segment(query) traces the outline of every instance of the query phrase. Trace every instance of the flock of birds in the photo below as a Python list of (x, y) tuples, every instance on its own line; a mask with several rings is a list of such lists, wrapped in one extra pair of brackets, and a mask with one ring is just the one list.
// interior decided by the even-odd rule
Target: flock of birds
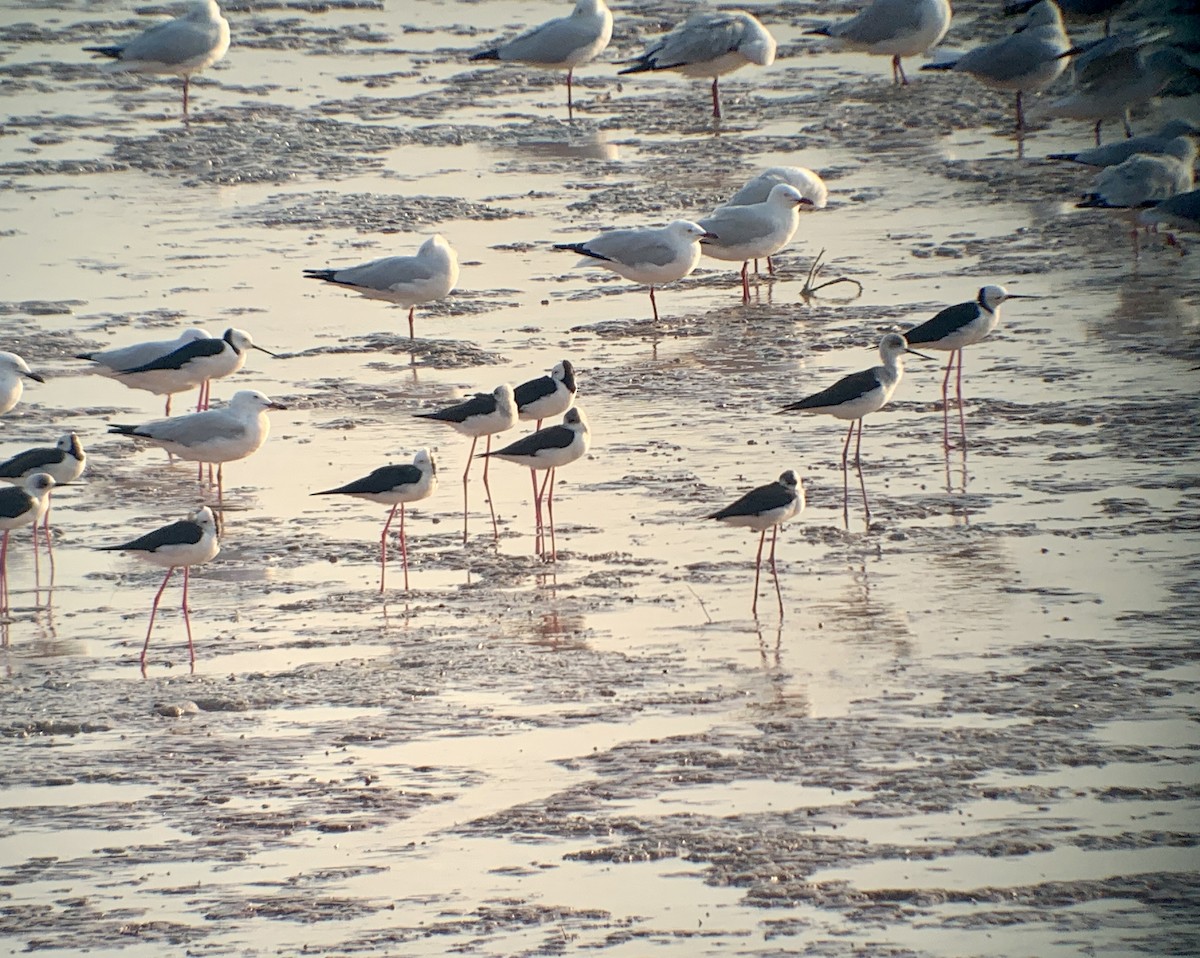
[[(246, 331), (231, 328), (217, 338), (200, 329), (185, 329), (176, 339), (139, 343), (82, 355), (94, 372), (167, 398), (164, 418), (140, 424), (111, 424), (110, 432), (161, 447), (171, 455), (216, 471), (217, 509), (203, 505), (181, 520), (109, 549), (131, 553), (167, 569), (153, 603), (141, 659), (143, 668), (160, 600), (175, 568), (183, 568), (183, 615), (194, 662), (188, 604), (188, 569), (216, 557), (223, 500), (223, 464), (250, 456), (267, 440), (268, 411), (285, 408), (257, 390), (238, 390), (225, 407), (209, 408), (210, 382), (240, 371), (250, 350), (262, 350)], [(1015, 92), (1017, 130), (1026, 127), (1024, 96), (1044, 89), (1076, 59), (1077, 91), (1057, 106), (1066, 115), (1094, 120), (1097, 144), (1103, 119), (1120, 116), (1128, 127), (1129, 110), (1161, 92), (1188, 64), (1160, 36), (1109, 32), (1095, 44), (1072, 46), (1055, 0), (1018, 4), (1024, 18), (1011, 36), (922, 68), (970, 74), (989, 86)], [(580, 264), (602, 267), (648, 288), (654, 319), (659, 317), (655, 289), (690, 275), (703, 255), (740, 265), (742, 302), (750, 301), (749, 269), (786, 248), (799, 228), (800, 210), (824, 208), (829, 192), (818, 174), (800, 167), (775, 167), (758, 174), (707, 217), (652, 227), (609, 230), (586, 241), (556, 245), (581, 256)], [(508, 384), (418, 416), (446, 424), (472, 440), (463, 475), (463, 539), (468, 536), (470, 464), (479, 457), (495, 538), (499, 532), (487, 478), (493, 457), (531, 469), (537, 554), (550, 561), (556, 557), (553, 498), (556, 471), (586, 455), (591, 439), (587, 417), (576, 404), (576, 369), (566, 358), (548, 374), (513, 387)], [(987, 337), (999, 323), (1001, 303), (1018, 295), (988, 284), (970, 301), (948, 307), (914, 329), (885, 335), (878, 345), (882, 364), (852, 375), (779, 411), (830, 415), (850, 422), (842, 452), (844, 509), (848, 517), (849, 447), (857, 432), (855, 456), (867, 521), (871, 515), (861, 468), (862, 420), (888, 403), (903, 377), (903, 358), (918, 346), (950, 353), (942, 385), (943, 443), (950, 449), (949, 384), (955, 369), (960, 432), (965, 450), (966, 428), (962, 396), (962, 349)], [(1103, 167), (1085, 204), (1139, 208), (1141, 224), (1200, 225), (1200, 201), (1192, 188), (1197, 126), (1179, 119), (1153, 134), (1054, 158)], [(718, 78), (747, 64), (770, 65), (777, 42), (755, 17), (742, 11), (697, 13), (646, 48), (622, 73), (668, 70), (711, 80), (713, 116), (721, 116)], [(214, 0), (193, 0), (185, 16), (153, 27), (126, 44), (84, 48), (110, 58), (114, 69), (182, 76), (184, 114), (188, 114), (190, 77), (224, 57), (230, 42), (229, 26)], [(408, 308), (409, 337), (413, 337), (415, 307), (447, 297), (458, 282), (458, 254), (442, 236), (434, 235), (411, 256), (391, 256), (354, 266), (306, 269), (305, 277)], [(902, 59), (927, 53), (942, 40), (952, 20), (948, 0), (875, 0), (854, 18), (808, 31), (850, 49), (891, 58), (894, 83), (908, 84)], [(0, 464), (0, 476), (14, 485), (0, 490), (0, 615), (9, 610), (6, 560), (10, 531), (28, 525), (43, 530), (49, 546), (49, 499), (54, 486), (78, 480), (87, 463), (77, 435), (68, 432), (53, 447), (29, 449)], [(612, 34), (612, 14), (603, 0), (578, 0), (572, 12), (470, 57), (567, 71), (568, 110), (573, 112), (572, 75), (606, 49)], [(380, 592), (386, 589), (388, 538), (397, 511), (405, 590), (409, 589), (405, 505), (431, 497), (438, 485), (434, 455), (421, 448), (410, 464), (384, 466), (362, 478), (313, 495), (356, 497), (391, 507), (380, 537)], [(772, 531), (770, 563), (781, 615), (784, 608), (774, 561), (778, 527), (805, 509), (803, 481), (790, 469), (707, 518), (759, 531), (752, 612), (757, 604), (766, 532)], [(0, 415), (20, 401), (24, 379), (44, 381), (16, 354), (0, 352)], [(1062, 0), (1075, 13), (1109, 18), (1122, 0)], [(536, 422), (535, 432), (493, 451), (490, 441), (522, 421)], [(171, 417), (171, 396), (198, 387), (196, 412)], [(811, 268), (804, 291), (813, 291), (820, 258)]]

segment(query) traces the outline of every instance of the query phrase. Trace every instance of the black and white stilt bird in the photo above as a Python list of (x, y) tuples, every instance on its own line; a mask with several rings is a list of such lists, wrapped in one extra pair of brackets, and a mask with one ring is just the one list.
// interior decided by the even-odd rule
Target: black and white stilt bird
[[(477, 393), (470, 399), (433, 412), (415, 414), (417, 418), (424, 418), (446, 423), (462, 434), (472, 438), (472, 444), (463, 475), (464, 530), (462, 541), (467, 542), (468, 524), (468, 482), (471, 465), (479, 437), (486, 437), (486, 452), (490, 452), (491, 436), (512, 428), (519, 419), (513, 387), (506, 383), (497, 387), (490, 393)], [(483, 481), (493, 523), (494, 537), (498, 540), (498, 526), (492, 501), (488, 476), (488, 464), (485, 459)]]
[[(905, 353), (912, 353), (927, 359), (931, 358), (909, 348), (904, 336), (891, 332), (882, 337), (878, 348), (884, 364), (843, 377), (829, 388), (783, 407), (779, 413), (798, 412), (826, 414), (851, 422), (843, 448), (842, 463), (844, 478), (848, 467), (848, 449), (857, 425), (858, 437), (854, 462), (861, 469), (862, 418), (881, 409), (889, 402), (903, 375), (903, 357)], [(869, 519), (870, 513), (863, 483), (864, 508)], [(848, 513), (848, 495), (843, 509)]]
[(546, 497), (551, 543), (550, 559), (556, 559), (553, 513), (553, 488), (557, 468), (578, 460), (586, 454), (590, 444), (590, 429), (581, 408), (573, 407), (565, 413), (562, 424), (542, 429), (499, 450), (483, 455), (502, 459), (535, 470), (547, 470), (547, 475), (540, 492), (535, 488), (535, 512), (536, 530), (535, 547), (544, 555), (544, 537), (541, 507), (542, 497)]
[(752, 614), (756, 615), (762, 556), (766, 531), (772, 529), (773, 535), (769, 561), (774, 579), (780, 615), (784, 612), (775, 560), (776, 542), (780, 525), (802, 512), (806, 503), (802, 482), (793, 470), (787, 470), (775, 481), (758, 487), (748, 492), (726, 507), (705, 517), (720, 521), (732, 526), (747, 527), (760, 532), (760, 541), (757, 549)]
[(975, 300), (947, 307), (925, 322), (904, 332), (905, 339), (909, 345), (950, 352), (942, 387), (944, 422), (944, 447), (949, 449), (948, 424), (948, 386), (951, 374), (957, 362), (957, 398), (961, 433), (964, 450), (966, 446), (965, 418), (963, 410), (962, 383), (962, 350), (983, 340), (998, 327), (1000, 320), (1000, 306), (1007, 300), (1017, 298), (1033, 299), (1038, 297), (1008, 293), (1003, 286), (989, 285), (980, 289)]
[[(86, 455), (76, 434), (72, 432), (61, 436), (54, 447), (37, 447), (23, 451), (0, 464), (0, 479), (19, 485), (35, 473), (42, 472), (53, 477), (56, 485), (66, 485), (78, 479), (86, 467)], [(47, 493), (46, 507), (42, 522), (51, 561), (53, 564), (53, 551), (50, 530), (50, 494)]]
[(37, 525), (41, 520), (47, 507), (49, 494), (55, 484), (53, 477), (40, 471), (26, 478), (23, 485), (0, 488), (0, 530), (4, 531), (0, 545), (0, 613), (7, 613), (10, 607), (7, 574), (7, 556), (10, 531), (29, 525), (33, 525), (35, 558), (37, 553)]
[[(577, 385), (573, 366), (570, 361), (564, 359), (555, 366), (549, 375), (522, 383), (514, 391), (519, 419), (523, 421), (536, 421), (536, 429), (541, 430), (544, 419), (562, 415), (573, 405), (576, 397)], [(531, 468), (530, 473), (535, 503), (538, 499), (537, 471)]]
[[(170, 340), (145, 341), (124, 346), (78, 354), (74, 358), (94, 363), (89, 371), (107, 378), (118, 379), (123, 372), (157, 360), (198, 339), (209, 339), (209, 332), (192, 326), (182, 331), (178, 337)], [(170, 416), (173, 392), (166, 394), (165, 416)], [(145, 389), (156, 394), (162, 394), (151, 388), (143, 386), (136, 382), (124, 382), (131, 388)]]
[(339, 487), (314, 493), (311, 495), (347, 495), (392, 507), (382, 531), (380, 539), (380, 593), (385, 590), (387, 555), (387, 533), (399, 507), (400, 513), (400, 529), (399, 533), (405, 590), (409, 590), (408, 565), (405, 526), (405, 504), (431, 497), (437, 486), (436, 464), (428, 449), (421, 449), (416, 453), (412, 464), (390, 465), (377, 468), (367, 476)]
[(148, 362), (120, 371), (116, 377), (132, 386), (161, 394), (177, 392), (196, 386), (201, 389), (196, 411), (200, 412), (209, 408), (209, 392), (211, 380), (230, 376), (245, 366), (249, 350), (254, 349), (276, 358), (275, 354), (254, 343), (250, 333), (230, 327), (220, 338), (195, 338), (172, 351)]
[(188, 602), (189, 572), (191, 566), (205, 563), (213, 559), (220, 551), (214, 515), (210, 507), (204, 506), (195, 510), (185, 519), (174, 522), (123, 544), (99, 547), (99, 551), (119, 551), (128, 553), (167, 570), (153, 601), (150, 619), (139, 661), (144, 672), (147, 652), (158, 607), (164, 591), (175, 569), (183, 568), (183, 586), (182, 609), (187, 637), (190, 662), (194, 669), (195, 657)]

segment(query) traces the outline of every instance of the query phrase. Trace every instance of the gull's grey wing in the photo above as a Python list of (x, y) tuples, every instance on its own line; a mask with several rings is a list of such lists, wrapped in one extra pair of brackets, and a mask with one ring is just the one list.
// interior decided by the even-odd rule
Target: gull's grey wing
[(567, 17), (549, 21), (497, 47), (500, 60), (512, 60), (535, 64), (556, 64), (568, 59), (576, 50), (594, 43), (600, 35), (596, 25), (581, 18)]
[(1050, 41), (1030, 29), (1010, 36), (994, 43), (973, 49), (960, 58), (953, 66), (953, 70), (987, 78), (999, 83), (1015, 81), (1025, 76), (1038, 65), (1055, 57), (1058, 52)]
[(334, 271), (333, 282), (379, 290), (387, 290), (397, 286), (407, 286), (434, 278), (436, 270), (427, 262), (416, 256), (397, 256), (385, 258), (357, 266)]
[(709, 216), (699, 220), (698, 224), (716, 236), (717, 240), (703, 240), (701, 244), (723, 247), (739, 246), (766, 236), (777, 228), (777, 224), (765, 217), (751, 206), (730, 206), (720, 208)]
[(668, 34), (644, 55), (650, 69), (668, 69), (682, 65), (704, 63), (718, 58), (737, 49), (745, 36), (746, 24), (740, 17), (722, 13), (696, 14)]
[(678, 245), (674, 243), (660, 230), (621, 229), (607, 232), (584, 244), (588, 250), (610, 260), (629, 266), (653, 265), (666, 266), (678, 260), (680, 253)]
[(902, 33), (919, 29), (921, 22), (919, 5), (909, 0), (878, 0), (847, 22), (830, 26), (828, 35), (857, 44), (872, 45), (892, 39)]
[(152, 422), (136, 428), (131, 434), (163, 442), (171, 442), (186, 446), (193, 446), (215, 440), (235, 439), (245, 435), (246, 425), (223, 409), (203, 412)]
[(178, 19), (152, 27), (125, 45), (121, 50), (120, 59), (124, 61), (144, 61), (171, 64), (178, 64), (208, 54), (220, 39), (219, 26), (215, 23), (199, 23), (185, 19)]

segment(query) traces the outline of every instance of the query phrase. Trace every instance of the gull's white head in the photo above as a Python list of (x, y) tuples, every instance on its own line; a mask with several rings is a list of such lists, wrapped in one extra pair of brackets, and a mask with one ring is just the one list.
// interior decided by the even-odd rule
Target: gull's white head
[(608, 9), (605, 0), (577, 0), (571, 15), (573, 17), (594, 17), (603, 15)]
[(704, 238), (718, 238), (696, 223), (683, 220), (676, 220), (669, 225), (668, 230), (674, 235), (683, 240), (694, 242)]
[(781, 183), (773, 186), (766, 201), (773, 205), (791, 208), (803, 205), (813, 205), (811, 200), (806, 197), (796, 188), (788, 184)]
[(1049, 26), (1056, 26), (1058, 30), (1063, 30), (1063, 22), (1061, 12), (1054, 0), (1043, 0), (1028, 11), (1024, 19), (1015, 32), (1020, 32), (1026, 29)]
[(736, 50), (750, 62), (762, 66), (769, 66), (774, 62), (777, 46), (775, 39), (759, 20), (744, 11), (736, 11), (743, 24), (743, 37)]
[(272, 400), (262, 392), (255, 390), (242, 390), (235, 393), (229, 402), (229, 407), (235, 410), (256, 413), (269, 409), (283, 410), (287, 407)]

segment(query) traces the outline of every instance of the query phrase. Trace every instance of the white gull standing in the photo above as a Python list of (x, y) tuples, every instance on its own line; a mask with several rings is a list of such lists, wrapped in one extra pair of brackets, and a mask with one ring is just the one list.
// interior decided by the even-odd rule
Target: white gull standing
[(635, 228), (611, 230), (583, 243), (555, 244), (554, 249), (573, 251), (585, 257), (575, 265), (600, 266), (636, 283), (648, 286), (655, 320), (659, 319), (655, 295), (655, 287), (684, 278), (694, 270), (701, 256), (700, 240), (719, 238), (694, 222), (678, 220), (662, 228)]
[(704, 254), (723, 261), (741, 262), (742, 302), (750, 303), (748, 274), (749, 260), (773, 255), (790, 243), (799, 225), (799, 206), (812, 203), (791, 185), (781, 183), (773, 186), (764, 202), (749, 205), (720, 207), (708, 216), (699, 220), (699, 225), (714, 238), (701, 240), (701, 249)]
[(470, 56), (471, 61), (495, 60), (503, 62), (516, 62), (535, 67), (552, 70), (567, 70), (568, 115), (573, 117), (572, 79), (574, 69), (591, 61), (607, 47), (612, 35), (613, 17), (604, 0), (577, 0), (570, 15), (548, 21), (502, 44)]
[(952, 13), (949, 0), (875, 0), (850, 20), (806, 31), (807, 35), (826, 36), (838, 41), (840, 48), (891, 57), (894, 83), (907, 85), (908, 81), (901, 62), (902, 58), (922, 55), (939, 43), (949, 29)]
[(408, 308), (409, 339), (414, 338), (414, 306), (443, 299), (455, 288), (459, 274), (457, 254), (453, 247), (438, 233), (423, 242), (415, 255), (386, 257), (355, 266), (342, 268), (307, 269), (303, 271), (306, 278), (321, 280), (359, 293), (367, 298), (386, 301)]
[(1022, 132), (1026, 129), (1022, 95), (1038, 92), (1049, 86), (1066, 69), (1067, 61), (1064, 56), (1072, 47), (1064, 28), (1060, 11), (1054, 0), (1042, 0), (1031, 8), (1013, 34), (1000, 40), (975, 48), (958, 59), (923, 65), (922, 70), (954, 71), (970, 74), (987, 86), (1016, 93), (1016, 131)]
[(223, 495), (223, 463), (245, 458), (257, 451), (266, 441), (270, 428), (266, 410), (282, 410), (287, 408), (257, 390), (243, 390), (235, 393), (227, 406), (196, 413), (153, 421), (139, 425), (109, 425), (109, 432), (147, 441), (185, 460), (218, 465), (217, 480), (219, 497)]
[(133, 39), (123, 44), (82, 48), (86, 51), (112, 58), (115, 62), (107, 65), (108, 70), (179, 76), (183, 78), (183, 116), (188, 116), (190, 77), (220, 60), (228, 50), (230, 43), (230, 29), (215, 0), (192, 0), (185, 15), (149, 28)]
[(665, 71), (676, 71), (687, 77), (712, 78), (712, 109), (714, 118), (721, 117), (718, 78), (748, 64), (768, 66), (774, 62), (777, 44), (774, 38), (761, 22), (744, 10), (697, 13), (647, 47), (643, 54), (619, 74)]

